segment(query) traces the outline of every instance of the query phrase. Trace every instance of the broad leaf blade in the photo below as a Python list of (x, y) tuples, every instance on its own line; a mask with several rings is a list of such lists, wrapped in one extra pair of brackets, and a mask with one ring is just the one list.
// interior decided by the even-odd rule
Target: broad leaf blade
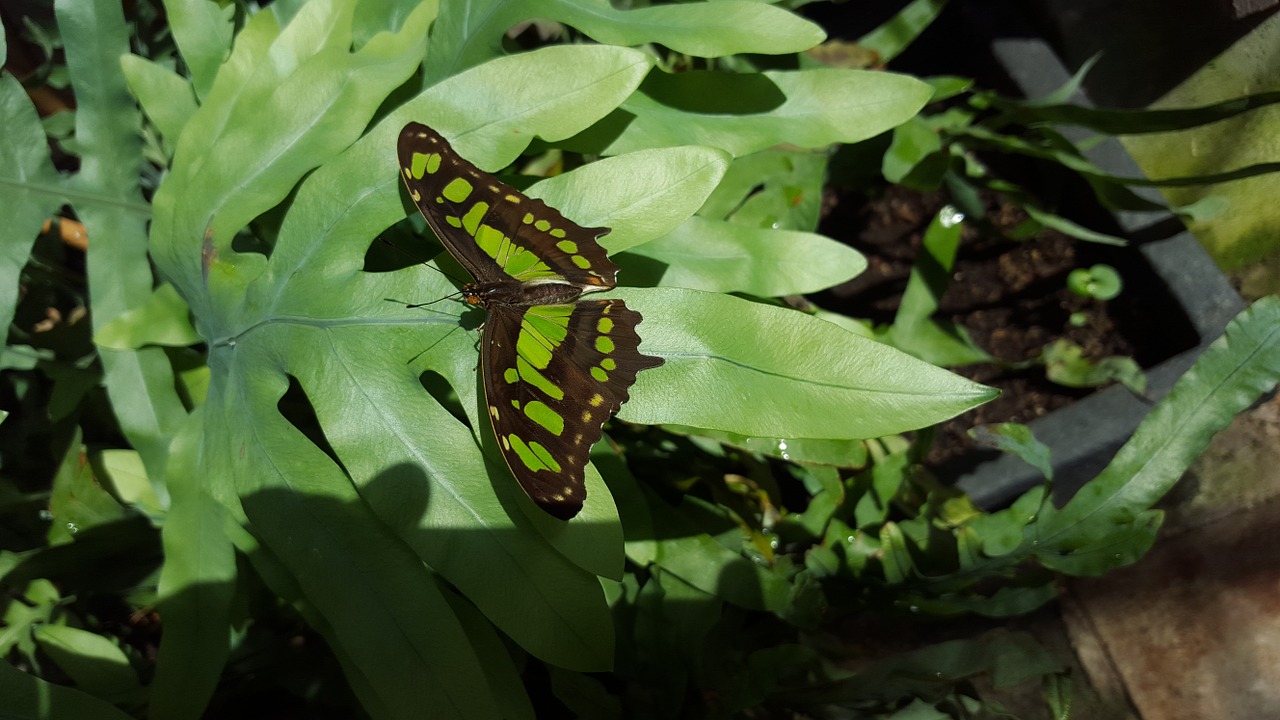
[(936, 423), (993, 398), (995, 391), (914, 359), (890, 347), (845, 331), (830, 323), (797, 312), (716, 294), (667, 288), (631, 289), (614, 292), (643, 314), (641, 351), (665, 358), (665, 365), (642, 373), (619, 417), (635, 422), (690, 425), (758, 437), (852, 439), (879, 437)]

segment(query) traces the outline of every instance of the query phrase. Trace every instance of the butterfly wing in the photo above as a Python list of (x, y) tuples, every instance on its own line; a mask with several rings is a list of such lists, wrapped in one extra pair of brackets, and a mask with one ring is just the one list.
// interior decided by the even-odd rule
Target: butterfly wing
[(397, 146), (402, 177), (414, 202), (449, 252), (481, 283), (511, 280), (521, 282), (553, 280), (578, 287), (587, 292), (614, 288), (618, 269), (596, 240), (608, 232), (608, 228), (583, 228), (540, 200), (529, 197), (478, 168), (457, 154), (443, 137), (425, 125), (411, 122), (402, 129)]
[(629, 398), (628, 391), (641, 370), (662, 365), (662, 359), (640, 353), (636, 327), (642, 319), (639, 313), (626, 307), (622, 300), (588, 300), (570, 304), (523, 307), (493, 305), (485, 325), (482, 360), (488, 411), (497, 440), (509, 468), (526, 493), (547, 513), (566, 520), (580, 511), (585, 497), (584, 472), (591, 446), (602, 437), (602, 424)]

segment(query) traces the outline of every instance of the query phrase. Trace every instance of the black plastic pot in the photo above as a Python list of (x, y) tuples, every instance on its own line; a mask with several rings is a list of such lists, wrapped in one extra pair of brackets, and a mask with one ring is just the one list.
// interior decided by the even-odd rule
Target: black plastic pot
[[(1221, 335), (1224, 326), (1246, 306), (1199, 243), (1172, 215), (1153, 213), (1116, 213), (1115, 221), (1180, 306), (1169, 311), (1183, 313), (1199, 340), (1194, 347), (1147, 368), (1148, 386), (1143, 398), (1118, 385), (1088, 396), (1071, 405), (1029, 423), (1037, 438), (1051, 447), (1054, 472), (1054, 493), (1057, 500), (1068, 498), (1103, 469), (1158, 400), (1164, 396), (1209, 343)], [(984, 6), (983, 19), (999, 18), (997, 23), (977, 23), (990, 33), (990, 53), (1026, 97), (1043, 97), (1064, 85), (1071, 76), (1050, 45), (1017, 23), (1017, 5), (999, 2)], [(1027, 490), (1045, 481), (1036, 470), (1013, 456), (994, 453), (956, 481), (980, 507), (1002, 507)], [(1111, 138), (1086, 152), (1089, 159), (1105, 171), (1122, 176), (1141, 176), (1141, 170), (1119, 142)], [(1089, 105), (1087, 97), (1077, 93), (1071, 102)]]

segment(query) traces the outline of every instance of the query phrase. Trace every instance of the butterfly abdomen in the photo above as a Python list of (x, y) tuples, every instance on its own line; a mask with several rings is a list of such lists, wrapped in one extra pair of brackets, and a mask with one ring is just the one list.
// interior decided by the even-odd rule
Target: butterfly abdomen
[(561, 283), (533, 283), (518, 285), (506, 282), (468, 284), (463, 291), (470, 304), (479, 304), (487, 307), (494, 304), (522, 307), (571, 303), (577, 300), (582, 294), (581, 288)]

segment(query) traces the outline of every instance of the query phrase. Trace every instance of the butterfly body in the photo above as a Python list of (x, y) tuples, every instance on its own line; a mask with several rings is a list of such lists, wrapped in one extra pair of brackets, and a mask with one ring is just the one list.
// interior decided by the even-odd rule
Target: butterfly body
[(526, 196), (462, 159), (436, 131), (412, 122), (402, 130), (397, 148), (403, 177), (411, 197), (445, 247), (475, 279), (460, 289), (466, 302), (484, 308), (488, 314), (481, 341), (481, 364), (486, 410), (504, 460), (523, 489), (545, 512), (565, 520), (580, 511), (585, 497), (584, 473), (590, 447), (602, 436), (602, 424), (625, 403), (638, 372), (662, 364), (662, 359), (640, 353), (636, 327), (643, 317), (619, 299), (583, 300), (582, 295), (615, 288), (618, 269), (597, 241), (609, 229), (581, 227), (541, 201)]

